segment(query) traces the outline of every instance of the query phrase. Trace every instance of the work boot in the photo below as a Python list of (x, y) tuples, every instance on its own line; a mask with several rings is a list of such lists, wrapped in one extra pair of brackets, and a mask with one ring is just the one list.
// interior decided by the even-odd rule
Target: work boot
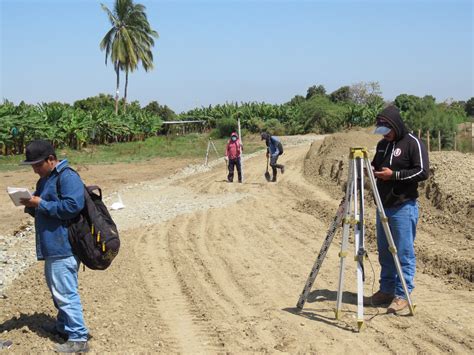
[(84, 353), (89, 351), (88, 341), (68, 341), (63, 344), (56, 344), (55, 349), (56, 352), (63, 353)]
[(394, 297), (394, 295), (392, 294), (385, 293), (379, 290), (370, 297), (364, 297), (364, 302), (363, 302), (365, 306), (377, 306), (390, 304)]
[(277, 180), (276, 176), (274, 176), (271, 180), (271, 182), (276, 182)]
[(387, 313), (390, 314), (396, 314), (405, 309), (409, 306), (409, 304), (407, 300), (400, 297), (395, 297), (387, 309)]

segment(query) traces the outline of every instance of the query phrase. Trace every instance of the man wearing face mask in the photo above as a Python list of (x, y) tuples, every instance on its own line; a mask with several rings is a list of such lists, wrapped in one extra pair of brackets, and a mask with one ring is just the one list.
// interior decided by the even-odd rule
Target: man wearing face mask
[[(383, 134), (383, 139), (377, 144), (376, 153), (372, 161), (378, 189), (394, 241), (408, 290), (410, 294), (414, 288), (414, 278), (416, 267), (416, 260), (414, 246), (418, 216), (417, 190), (419, 182), (427, 179), (429, 174), (429, 164), (428, 153), (422, 141), (408, 131), (403, 122), (398, 109), (394, 106), (389, 106), (377, 115), (375, 134)], [(377, 240), (379, 256), (379, 261), (381, 265), (380, 288), (372, 297), (367, 299), (365, 303), (369, 305), (377, 305), (390, 304), (386, 313), (396, 313), (408, 308), (408, 303), (402, 285), (397, 273), (393, 259), (378, 213), (377, 214)]]
[(234, 172), (234, 167), (236, 168), (238, 176), (238, 182), (240, 183), (242, 182), (241, 163), (241, 153), (243, 148), (237, 133), (233, 132), (227, 144), (226, 149), (226, 156), (225, 158), (228, 162), (228, 170), (229, 172), (227, 178), (228, 182), (233, 182)]
[[(68, 353), (88, 351), (88, 330), (84, 323), (82, 306), (78, 290), (78, 278), (79, 258), (73, 254), (68, 237), (67, 222), (77, 216), (84, 207), (84, 186), (78, 174), (69, 168), (67, 160), (58, 161), (53, 147), (47, 140), (35, 140), (26, 146), (26, 159), (22, 164), (32, 166), (33, 170), (40, 178), (37, 183), (34, 195), (31, 199), (22, 199), (21, 202), (26, 206), (24, 210), (35, 218), (36, 252), (38, 260), (45, 260), (44, 272), (47, 285), (52, 295), (53, 302), (58, 311), (56, 324), (52, 325), (43, 325), (44, 330), (64, 339), (65, 343), (56, 345), (56, 351)], [(57, 191), (59, 177), (61, 192)]]

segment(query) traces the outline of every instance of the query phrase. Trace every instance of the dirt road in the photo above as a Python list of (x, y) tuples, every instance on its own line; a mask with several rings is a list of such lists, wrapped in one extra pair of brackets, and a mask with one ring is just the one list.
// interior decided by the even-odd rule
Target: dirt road
[[(336, 321), (333, 314), (338, 273), (339, 233), (330, 249), (303, 313), (295, 313), (295, 305), (324, 238), (331, 218), (339, 202), (328, 190), (307, 181), (303, 176), (303, 163), (310, 144), (287, 148), (281, 160), (286, 166), (286, 171), (275, 185), (264, 180), (265, 159), (263, 153), (245, 161), (245, 184), (226, 184), (223, 162), (210, 171), (181, 177), (152, 180), (120, 190), (127, 208), (114, 214), (122, 231), (122, 249), (112, 267), (105, 272), (80, 272), (80, 286), (86, 321), (93, 337), (90, 342), (93, 352), (232, 353), (252, 352), (377, 353), (472, 353), (474, 346), (474, 304), (472, 292), (466, 287), (452, 287), (442, 278), (418, 272), (413, 297), (417, 307), (415, 317), (386, 315), (383, 308), (366, 308), (367, 321), (361, 333), (357, 333), (355, 297), (355, 263), (348, 263), (342, 320)], [(0, 338), (12, 340), (14, 344), (6, 353), (49, 351), (55, 339), (41, 331), (40, 324), (53, 321), (55, 315), (51, 300), (43, 281), (42, 264), (38, 263), (12, 284), (7, 293), (7, 298), (0, 301)], [(319, 218), (300, 207), (304, 200), (316, 202), (321, 214), (328, 218)], [(365, 294), (372, 293), (374, 276), (368, 263)], [(376, 276), (379, 271), (376, 252), (369, 255)]]

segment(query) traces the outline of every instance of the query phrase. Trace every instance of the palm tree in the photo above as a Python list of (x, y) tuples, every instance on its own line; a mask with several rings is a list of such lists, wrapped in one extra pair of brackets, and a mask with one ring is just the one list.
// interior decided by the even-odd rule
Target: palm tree
[(133, 37), (135, 45), (134, 47), (135, 51), (135, 55), (138, 61), (136, 63), (132, 60), (127, 60), (121, 69), (125, 71), (126, 75), (125, 87), (124, 94), (124, 112), (126, 109), (127, 96), (128, 86), (128, 77), (129, 71), (132, 72), (138, 67), (138, 63), (141, 63), (143, 68), (147, 72), (153, 69), (153, 54), (150, 48), (154, 46), (154, 38), (158, 38), (158, 33), (151, 28), (147, 20), (145, 15), (144, 21), (140, 24), (134, 27), (140, 29), (135, 32), (136, 36)]
[(115, 112), (118, 113), (119, 86), (120, 80), (119, 78), (120, 70), (126, 70), (126, 81), (124, 101), (126, 105), (126, 97), (128, 82), (128, 72), (135, 70), (140, 62), (146, 71), (153, 68), (153, 58), (151, 50), (154, 44), (153, 37), (158, 38), (158, 33), (151, 28), (145, 12), (145, 6), (140, 4), (136, 4), (131, 0), (115, 0), (113, 12), (108, 9), (105, 5), (101, 4), (102, 8), (107, 14), (112, 27), (105, 35), (100, 44), (101, 50), (105, 50), (105, 63), (107, 64), (109, 57), (114, 66), (116, 74)]

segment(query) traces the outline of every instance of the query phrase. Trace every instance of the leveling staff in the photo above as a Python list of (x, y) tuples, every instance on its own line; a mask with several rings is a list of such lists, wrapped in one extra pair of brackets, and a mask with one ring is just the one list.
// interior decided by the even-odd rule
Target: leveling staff
[[(379, 192), (393, 237), (397, 249), (397, 253), (409, 293), (414, 289), (414, 278), (416, 267), (416, 260), (414, 246), (418, 216), (418, 182), (427, 179), (429, 174), (429, 162), (427, 150), (421, 140), (409, 132), (403, 122), (398, 109), (394, 106), (389, 106), (377, 115), (376, 122), (377, 127), (374, 133), (383, 135), (383, 139), (377, 144), (376, 153), (372, 162)], [(408, 305), (401, 281), (398, 276), (391, 252), (378, 214), (377, 215), (377, 240), (379, 256), (379, 261), (381, 265), (380, 288), (366, 303), (376, 305), (390, 304), (386, 313), (396, 313), (406, 308)]]

